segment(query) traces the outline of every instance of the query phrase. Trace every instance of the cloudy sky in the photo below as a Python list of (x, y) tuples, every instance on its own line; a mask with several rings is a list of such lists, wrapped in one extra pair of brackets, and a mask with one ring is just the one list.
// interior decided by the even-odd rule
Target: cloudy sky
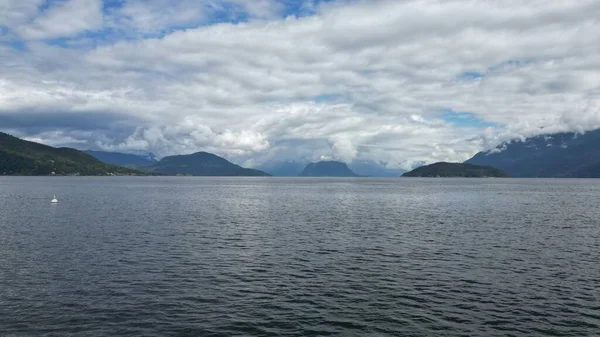
[(362, 1), (336, 0), (0, 0), (0, 130), (52, 145), (125, 152), (155, 152), (158, 156), (203, 151), (215, 152), (243, 165), (256, 166), (268, 161), (287, 159), (370, 159), (386, 162), (391, 167), (409, 168), (418, 162), (461, 161), (504, 140), (557, 131), (584, 131), (600, 127), (600, 0), (427, 0)]

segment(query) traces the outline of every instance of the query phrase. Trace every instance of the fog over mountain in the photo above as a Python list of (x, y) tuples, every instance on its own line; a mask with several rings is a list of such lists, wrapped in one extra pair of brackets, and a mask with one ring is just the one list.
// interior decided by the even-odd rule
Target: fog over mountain
[(418, 163), (463, 162), (479, 151), (489, 150), (506, 140), (559, 132), (580, 132), (600, 128), (600, 2), (596, 0), (467, 1), (303, 0), (146, 0), (5, 0), (0, 3), (0, 131), (49, 145), (125, 153), (155, 153), (158, 157), (207, 151), (249, 168), (284, 161), (364, 161), (385, 162), (388, 169), (411, 169)]

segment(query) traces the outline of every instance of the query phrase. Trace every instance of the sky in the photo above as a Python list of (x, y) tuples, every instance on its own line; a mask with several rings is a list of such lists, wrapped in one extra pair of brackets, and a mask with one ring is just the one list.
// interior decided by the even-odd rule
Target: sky
[(513, 0), (367, 0), (25, 0), (0, 0), (0, 130), (17, 136), (55, 146), (135, 153), (153, 152), (159, 157), (207, 150), (249, 167), (280, 160), (376, 160), (391, 168), (411, 169), (414, 165), (442, 161), (464, 161), (477, 152), (493, 148), (504, 141), (553, 132), (572, 131), (583, 132), (600, 127), (600, 0)]

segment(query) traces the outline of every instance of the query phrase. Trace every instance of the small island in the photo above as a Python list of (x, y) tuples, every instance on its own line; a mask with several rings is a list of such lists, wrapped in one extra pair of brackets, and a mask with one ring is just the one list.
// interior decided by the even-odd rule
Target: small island
[(496, 168), (489, 166), (479, 166), (470, 164), (439, 162), (417, 168), (409, 172), (403, 174), (402, 177), (455, 177), (476, 178), (499, 177), (497, 178), (509, 177), (506, 173)]

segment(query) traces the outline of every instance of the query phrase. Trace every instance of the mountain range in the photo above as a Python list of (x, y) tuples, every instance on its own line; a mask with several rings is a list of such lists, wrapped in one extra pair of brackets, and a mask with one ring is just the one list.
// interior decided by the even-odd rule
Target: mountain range
[(560, 133), (543, 135), (522, 140), (515, 140), (503, 143), (494, 149), (485, 152), (481, 152), (465, 162), (470, 164), (495, 167), (507, 173), (512, 177), (583, 177), (596, 178), (600, 177), (600, 129), (583, 133)]
[(70, 148), (56, 148), (41, 144), (20, 139), (7, 134), (0, 132), (0, 175), (145, 175), (146, 173), (128, 168), (106, 164), (87, 154), (81, 151)]
[[(270, 175), (291, 176), (399, 176), (402, 171), (385, 169), (385, 164), (371, 161), (352, 161), (349, 165), (340, 162), (326, 161), (315, 163), (308, 163), (304, 161), (292, 161), (273, 163), (260, 167), (264, 170), (244, 168), (214, 154), (203, 152), (186, 155), (169, 156), (157, 161), (151, 156), (97, 151), (81, 151), (69, 148), (56, 148), (20, 139), (4, 133), (0, 133), (0, 175), (137, 175), (142, 174), (232, 176), (266, 176)], [(600, 129), (583, 133), (560, 133), (543, 135), (520, 140), (514, 140), (503, 143), (491, 150), (479, 153), (464, 163), (468, 164), (495, 167), (512, 177), (559, 177), (600, 178)]]

